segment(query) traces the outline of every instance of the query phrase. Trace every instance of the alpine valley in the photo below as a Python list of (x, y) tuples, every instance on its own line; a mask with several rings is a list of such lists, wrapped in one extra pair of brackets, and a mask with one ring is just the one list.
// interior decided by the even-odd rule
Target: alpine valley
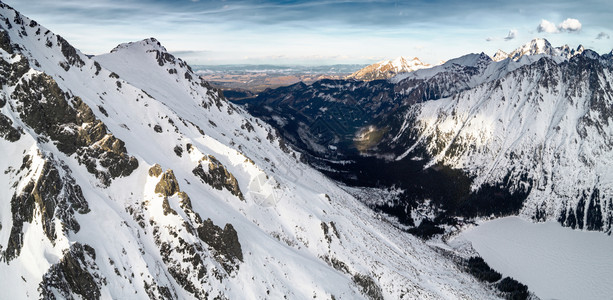
[(553, 220), (571, 228), (601, 231), (610, 234), (613, 223), (613, 175), (610, 171), (613, 157), (613, 129), (611, 125), (613, 98), (613, 52), (603, 55), (583, 48), (553, 47), (546, 39), (536, 39), (508, 54), (499, 50), (493, 58), (483, 53), (466, 55), (437, 66), (397, 75), (389, 80), (358, 81), (352, 80), (323, 80), (308, 86), (299, 84), (262, 93), (255, 99), (242, 101), (250, 112), (276, 125), (282, 135), (305, 154), (305, 159), (329, 176), (351, 186), (372, 188), (387, 197), (361, 196), (371, 207), (394, 216), (412, 232), (427, 238), (446, 231), (445, 226), (456, 226), (479, 217), (519, 215), (536, 222)]
[(567, 227), (610, 233), (613, 222), (613, 100), (613, 53), (601, 55), (585, 48), (553, 47), (544, 39), (537, 39), (508, 54), (499, 50), (494, 59), (484, 54), (469, 54), (432, 67), (416, 59), (388, 61), (345, 80), (324, 80), (265, 90), (255, 97), (230, 103), (221, 92), (199, 77), (185, 61), (172, 55), (154, 38), (119, 45), (106, 55), (85, 55), (62, 38), (0, 1), (0, 191), (0, 280), (4, 299), (538, 299), (527, 286), (490, 268), (469, 245), (461, 249), (448, 245), (449, 238), (481, 219), (514, 215), (536, 222), (554, 220)]

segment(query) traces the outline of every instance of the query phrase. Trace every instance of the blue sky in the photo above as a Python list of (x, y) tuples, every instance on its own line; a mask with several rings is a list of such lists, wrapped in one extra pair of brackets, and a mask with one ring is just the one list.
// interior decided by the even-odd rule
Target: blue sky
[(368, 63), (399, 56), (418, 57), (429, 64), (474, 52), (483, 52), (492, 55), (498, 48), (508, 52), (536, 37), (545, 37), (555, 46), (566, 44), (575, 47), (581, 44), (600, 53), (609, 52), (613, 47), (613, 0), (561, 1), (546, 0), (474, 1), (358, 1), (333, 1), (321, 0), (309, 1), (151, 0), (3, 0), (8, 4), (65, 38), (76, 47), (89, 54), (101, 54), (109, 51), (119, 43), (155, 37), (171, 52), (193, 64), (224, 64), (241, 63), (298, 64), (311, 65), (345, 63)]

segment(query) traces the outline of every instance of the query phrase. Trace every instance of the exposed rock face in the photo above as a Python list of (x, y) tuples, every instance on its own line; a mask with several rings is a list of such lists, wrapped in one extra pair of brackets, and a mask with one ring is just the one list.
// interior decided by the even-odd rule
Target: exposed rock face
[(238, 239), (237, 232), (231, 224), (227, 223), (223, 229), (215, 224), (209, 219), (207, 218), (197, 230), (199, 238), (213, 248), (219, 256), (218, 257), (224, 268), (228, 273), (232, 272), (236, 267), (235, 260), (242, 261), (243, 257), (241, 246)]
[(159, 182), (155, 188), (155, 192), (161, 194), (165, 197), (171, 196), (178, 192), (179, 192), (179, 186), (176, 178), (172, 170), (168, 170), (164, 172)]
[[(191, 198), (184, 192), (180, 191), (180, 186), (172, 170), (163, 172), (158, 163), (149, 169), (149, 175), (160, 179), (155, 187), (155, 193), (162, 197), (162, 207), (163, 217), (151, 216), (148, 223), (140, 223), (143, 228), (152, 228), (154, 233), (154, 240), (171, 275), (184, 289), (199, 299), (206, 299), (209, 295), (205, 287), (207, 281), (223, 281), (226, 276), (238, 270), (239, 263), (243, 261), (243, 255), (237, 232), (231, 224), (227, 223), (223, 229), (215, 224), (209, 219), (203, 221), (199, 214), (193, 211)], [(139, 220), (149, 214), (150, 207), (144, 201), (140, 206), (139, 211), (130, 209), (134, 217)], [(180, 226), (163, 225), (171, 219), (181, 218)], [(178, 207), (173, 208), (171, 202), (178, 202)], [(226, 273), (216, 267), (217, 263)], [(188, 268), (185, 267), (184, 262), (188, 262)], [(182, 210), (180, 215), (176, 209)], [(185, 220), (182, 216), (186, 216)]]
[(12, 126), (12, 121), (6, 116), (5, 115), (0, 113), (0, 137), (12, 142), (18, 141), (20, 139), (21, 135), (20, 131), (16, 129)]
[(64, 65), (64, 69), (68, 72), (69, 66), (83, 67), (85, 63), (81, 58), (78, 53), (76, 49), (71, 45), (63, 38), (57, 34), (57, 42), (61, 49), (62, 54), (64, 55), (68, 64)]
[(359, 286), (363, 294), (365, 294), (369, 299), (374, 300), (382, 300), (384, 299), (381, 288), (377, 284), (370, 276), (360, 274), (356, 274), (353, 278), (355, 283)]
[(40, 211), (41, 223), (46, 236), (51, 242), (55, 241), (57, 234), (55, 230), (56, 222), (61, 222), (65, 232), (79, 232), (80, 226), (73, 215), (75, 211), (82, 214), (87, 213), (89, 209), (80, 187), (70, 175), (70, 170), (63, 167), (51, 158), (44, 160), (40, 165), (33, 165), (31, 156), (26, 156), (19, 171), (19, 175), (31, 178), (23, 190), (13, 196), (11, 202), (11, 211), (13, 215), (13, 222), (9, 242), (2, 256), (9, 261), (20, 255), (23, 244), (23, 231), (24, 223), (32, 223)]
[[(46, 136), (53, 140), (58, 149), (68, 155), (77, 154), (77, 159), (87, 167), (88, 171), (100, 179), (103, 184), (109, 185), (113, 178), (130, 175), (138, 166), (138, 162), (135, 158), (128, 155), (123, 142), (109, 133), (105, 125), (100, 120), (96, 119), (91, 109), (78, 97), (71, 96), (61, 90), (52, 78), (44, 74), (37, 74), (26, 80), (22, 80), (16, 87), (11, 97), (17, 101), (17, 109), (23, 121), (34, 130), (37, 134)], [(98, 166), (102, 166), (106, 171), (101, 170)]]
[(85, 299), (101, 299), (100, 286), (104, 284), (105, 280), (95, 272), (98, 268), (95, 261), (96, 257), (95, 251), (92, 247), (78, 243), (74, 243), (66, 252), (60, 262), (52, 266), (44, 276), (39, 288), (41, 294), (41, 298), (46, 300), (57, 299), (56, 295), (60, 296), (65, 299), (77, 299), (73, 296), (78, 295)]
[[(192, 170), (193, 174), (199, 177), (203, 182), (208, 184), (214, 188), (220, 190), (225, 189), (229, 191), (240, 199), (245, 200), (237, 181), (233, 174), (228, 171), (223, 164), (217, 160), (213, 155), (209, 155), (202, 159), (197, 167)], [(203, 167), (203, 163), (208, 163), (208, 169), (206, 172)]]
[(0, 33), (0, 48), (6, 51), (7, 53), (12, 54), (13, 54), (13, 50), (11, 45), (11, 41), (9, 36), (7, 32), (5, 30), (1, 30)]
[(156, 177), (158, 177), (163, 171), (160, 165), (158, 164), (156, 164), (150, 168), (148, 172), (149, 176)]

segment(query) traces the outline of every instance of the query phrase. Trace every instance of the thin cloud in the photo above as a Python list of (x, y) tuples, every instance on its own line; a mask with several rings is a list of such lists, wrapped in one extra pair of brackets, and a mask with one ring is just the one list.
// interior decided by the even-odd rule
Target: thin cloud
[(516, 38), (518, 34), (518, 31), (514, 29), (512, 30), (510, 30), (508, 34), (504, 39), (506, 41), (512, 40)]
[(177, 51), (170, 51), (170, 53), (177, 56), (188, 55), (197, 55), (210, 53), (212, 51), (204, 50), (179, 50)]
[(596, 39), (600, 40), (603, 39), (610, 39), (610, 35), (604, 32), (601, 32), (597, 35)]

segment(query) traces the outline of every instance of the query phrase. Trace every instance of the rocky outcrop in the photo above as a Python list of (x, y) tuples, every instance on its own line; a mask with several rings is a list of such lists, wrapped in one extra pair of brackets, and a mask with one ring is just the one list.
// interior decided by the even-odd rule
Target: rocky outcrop
[(88, 204), (83, 195), (81, 188), (70, 175), (70, 170), (51, 158), (46, 159), (41, 165), (32, 165), (32, 157), (26, 156), (20, 169), (17, 174), (31, 179), (19, 193), (15, 193), (11, 200), (11, 210), (13, 217), (11, 232), (7, 247), (3, 254), (5, 260), (10, 261), (19, 255), (23, 246), (23, 228), (25, 223), (32, 223), (39, 213), (43, 230), (47, 238), (53, 243), (57, 239), (56, 222), (60, 221), (65, 232), (79, 232), (80, 226), (74, 215), (75, 211), (81, 214), (87, 213), (89, 209)]
[[(161, 201), (163, 217), (150, 217), (148, 222), (141, 222), (149, 212), (149, 207), (147, 203), (142, 203), (139, 208), (127, 209), (140, 223), (143, 228), (152, 228), (154, 235), (154, 242), (159, 248), (160, 253), (169, 273), (177, 283), (197, 299), (206, 299), (211, 296), (204, 287), (212, 280), (221, 282), (228, 275), (238, 269), (238, 265), (243, 259), (243, 255), (237, 232), (231, 224), (227, 223), (223, 229), (215, 224), (209, 219), (203, 221), (199, 214), (193, 210), (192, 201), (188, 195), (181, 190), (177, 179), (173, 171), (169, 169), (164, 172), (157, 163), (149, 169), (149, 176), (159, 178), (154, 190), (156, 194), (162, 197)], [(182, 224), (182, 226), (160, 225), (170, 222), (177, 224)], [(176, 201), (179, 205), (173, 208), (171, 203)], [(182, 218), (178, 222), (174, 218)], [(215, 266), (221, 266), (220, 270)]]
[[(225, 166), (212, 155), (209, 155), (201, 159), (197, 167), (192, 170), (193, 174), (200, 178), (201, 180), (214, 188), (219, 190), (226, 189), (241, 200), (245, 200), (237, 181), (233, 174), (228, 171)], [(207, 163), (209, 167), (206, 167)]]
[(8, 84), (12, 85), (16, 84), (19, 79), (29, 70), (29, 64), (26, 58), (15, 53), (12, 47), (10, 39), (7, 33), (0, 29), (0, 48), (1, 48), (11, 54), (11, 58), (16, 58), (16, 61), (10, 62), (5, 59), (0, 58), (0, 85)]
[(158, 177), (163, 171), (160, 165), (158, 164), (156, 164), (150, 168), (148, 172), (149, 176), (156, 177)]
[(176, 178), (172, 170), (167, 170), (163, 174), (155, 188), (155, 193), (161, 194), (165, 197), (171, 196), (178, 192), (179, 192), (179, 186)]
[(114, 178), (130, 175), (138, 166), (138, 161), (133, 157), (129, 156), (123, 142), (109, 133), (105, 125), (100, 120), (96, 119), (92, 111), (79, 97), (75, 97), (63, 92), (52, 78), (44, 74), (37, 74), (26, 80), (22, 80), (16, 87), (11, 96), (16, 101), (17, 109), (22, 120), (38, 134), (53, 140), (60, 151), (68, 155), (76, 154), (78, 161), (86, 166), (89, 172), (93, 174), (105, 185), (109, 185)]
[(104, 284), (105, 279), (96, 273), (98, 267), (95, 262), (96, 256), (95, 250), (88, 245), (83, 245), (79, 243), (74, 243), (66, 252), (61, 260), (50, 268), (44, 276), (39, 288), (41, 298), (46, 300), (57, 299), (56, 295), (66, 299), (75, 299), (74, 295), (79, 295), (83, 299), (101, 299), (100, 287)]
[(228, 223), (223, 229), (215, 224), (209, 219), (207, 219), (197, 228), (198, 236), (199, 238), (213, 248), (217, 254), (217, 258), (223, 266), (227, 273), (231, 273), (237, 266), (235, 261), (243, 261), (243, 256), (241, 246), (239, 242), (237, 233), (232, 224)]
[(62, 67), (67, 71), (69, 70), (70, 66), (81, 67), (85, 65), (85, 62), (81, 58), (79, 54), (75, 48), (71, 45), (63, 38), (57, 34), (57, 43), (60, 48), (62, 53), (66, 59), (67, 64), (63, 64)]
[(0, 114), (0, 138), (2, 138), (8, 141), (13, 142), (17, 141), (20, 139), (21, 135), (20, 131), (12, 126), (12, 122), (8, 117), (1, 113)]
[(359, 274), (354, 274), (353, 279), (356, 284), (360, 289), (361, 292), (371, 300), (383, 300), (384, 298), (382, 293), (382, 289), (379, 286), (370, 276)]

